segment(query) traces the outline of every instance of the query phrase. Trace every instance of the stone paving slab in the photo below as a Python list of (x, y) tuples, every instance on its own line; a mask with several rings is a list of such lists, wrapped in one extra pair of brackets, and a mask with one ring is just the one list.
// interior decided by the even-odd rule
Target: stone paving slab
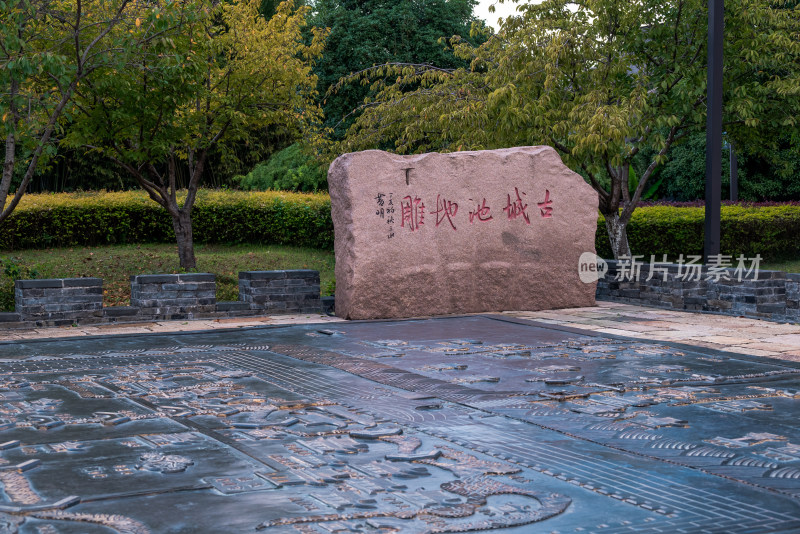
[[(505, 312), (510, 316), (524, 318), (596, 332), (646, 339), (682, 342), (703, 347), (775, 358), (794, 359), (800, 350), (800, 324), (785, 324), (748, 318), (667, 310), (610, 302), (598, 302), (596, 307), (534, 312)], [(612, 328), (605, 326), (612, 321), (617, 324)], [(641, 329), (650, 326), (651, 331)]]
[[(404, 321), (338, 322), (232, 329), (229, 322), (215, 331), (84, 335), (54, 340), (34, 339), (0, 343), (0, 521), (7, 532), (38, 533), (373, 532), (627, 532), (800, 532), (800, 363), (728, 353), (688, 345), (614, 336), (505, 316), (470, 316)], [(590, 313), (620, 313), (618, 309), (599, 307)]]
[(9, 341), (29, 339), (44, 339), (66, 337), (143, 333), (153, 333), (212, 330), (270, 325), (298, 324), (330, 322), (339, 322), (343, 319), (321, 314), (282, 314), (278, 315), (200, 320), (137, 322), (126, 323), (122, 322), (106, 324), (39, 328), (31, 329), (0, 329), (0, 341)]

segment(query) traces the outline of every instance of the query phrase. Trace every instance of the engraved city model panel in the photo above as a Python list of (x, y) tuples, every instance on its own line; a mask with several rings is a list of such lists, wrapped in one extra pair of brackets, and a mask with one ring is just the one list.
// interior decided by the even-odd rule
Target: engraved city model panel
[(312, 533), (350, 532), (393, 533), (489, 531), (518, 532), (767, 532), (800, 529), (800, 433), (796, 417), (800, 394), (800, 365), (672, 345), (590, 335), (492, 316), (338, 324), (325, 329), (312, 325), (219, 332), (14, 343), (0, 346), (0, 532), (40, 533), (283, 532)]

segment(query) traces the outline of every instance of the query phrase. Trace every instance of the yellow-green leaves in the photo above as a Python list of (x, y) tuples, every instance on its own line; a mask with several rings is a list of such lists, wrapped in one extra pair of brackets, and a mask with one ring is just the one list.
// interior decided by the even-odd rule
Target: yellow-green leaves
[(136, 44), (122, 51), (123, 58), (116, 67), (94, 77), (92, 87), (82, 94), (81, 107), (84, 111), (72, 133), (71, 143), (99, 146), (112, 156), (135, 165), (159, 164), (172, 155), (187, 160), (213, 146), (245, 145), (268, 128), (274, 127), (291, 135), (313, 136), (321, 112), (315, 101), (316, 79), (311, 72), (313, 61), (321, 55), (326, 32), (316, 29), (307, 44), (301, 33), (309, 7), (296, 8), (291, 1), (283, 2), (270, 20), (258, 15), (259, 1), (251, 0), (218, 3), (211, 0), (188, 0), (184, 2), (166, 2), (153, 9), (130, 8)]

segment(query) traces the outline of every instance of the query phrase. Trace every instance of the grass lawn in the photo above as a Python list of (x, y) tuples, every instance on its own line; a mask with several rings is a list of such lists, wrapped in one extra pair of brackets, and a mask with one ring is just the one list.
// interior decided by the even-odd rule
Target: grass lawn
[[(21, 270), (21, 278), (31, 278), (31, 272), (39, 279), (52, 278), (95, 277), (104, 279), (104, 306), (128, 305), (130, 301), (130, 276), (137, 274), (159, 274), (180, 272), (176, 246), (169, 244), (141, 244), (87, 248), (81, 247), (0, 252), (0, 260), (5, 260), (5, 266), (11, 259)], [(282, 246), (241, 245), (237, 246), (213, 245), (196, 245), (197, 272), (216, 273), (218, 301), (238, 300), (238, 272), (252, 270), (312, 269), (320, 271), (322, 295), (331, 294), (334, 280), (334, 253), (329, 251)], [(13, 284), (7, 274), (0, 272), (0, 309), (13, 312)]]
[(790, 261), (778, 262), (767, 262), (760, 265), (760, 270), (774, 270), (783, 271), (791, 273), (800, 273), (800, 260), (788, 260)]

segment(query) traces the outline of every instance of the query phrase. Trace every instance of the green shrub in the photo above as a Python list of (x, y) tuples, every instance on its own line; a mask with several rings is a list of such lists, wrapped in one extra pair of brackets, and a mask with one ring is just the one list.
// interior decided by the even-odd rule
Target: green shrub
[[(170, 216), (142, 191), (25, 195), (20, 204), (0, 230), (0, 250), (117, 244), (175, 242)], [(291, 245), (331, 250), (334, 246), (329, 196), (325, 193), (253, 192), (200, 190), (193, 214), (194, 239), (197, 243), (222, 244), (242, 243)], [(767, 262), (800, 257), (800, 205), (755, 206), (731, 205), (722, 207), (722, 250), (724, 254), (752, 256), (759, 253)], [(627, 228), (633, 254), (667, 254), (673, 259), (681, 254), (703, 254), (704, 207), (645, 206), (637, 208)], [(604, 219), (600, 216), (596, 238), (598, 255), (611, 257)]]
[[(773, 261), (800, 257), (800, 205), (761, 206), (731, 205), (721, 207), (721, 252), (735, 257), (741, 254), (751, 258), (759, 253), (764, 260)], [(704, 207), (645, 206), (636, 209), (628, 226), (628, 235), (632, 253), (646, 256), (667, 254), (672, 260), (680, 255), (702, 255), (704, 246)], [(604, 217), (600, 216), (596, 238), (597, 254), (605, 258), (612, 258)]]
[(31, 268), (21, 264), (18, 258), (13, 257), (7, 258), (0, 257), (0, 310), (13, 310), (15, 307), (15, 280), (20, 279), (37, 279), (39, 274), (35, 268)]
[(315, 160), (304, 152), (299, 144), (294, 144), (275, 154), (266, 162), (257, 164), (251, 172), (244, 176), (238, 176), (233, 179), (241, 189), (251, 191), (262, 191), (273, 190), (310, 192), (327, 189), (327, 172)]
[[(749, 201), (777, 200), (781, 201), (800, 199), (800, 151), (788, 132), (776, 132), (776, 139), (771, 139), (762, 146), (741, 146), (736, 151), (738, 162), (738, 185), (739, 199)], [(706, 136), (703, 130), (689, 135), (671, 148), (668, 154), (668, 160), (650, 180), (650, 187), (655, 186), (655, 197), (678, 201), (692, 201), (705, 198), (706, 166)], [(729, 148), (725, 147), (722, 152), (723, 159), (721, 180), (722, 198), (729, 198), (730, 179)], [(636, 157), (640, 167), (647, 165), (654, 154), (645, 152)]]
[[(114, 244), (173, 242), (175, 238), (170, 216), (142, 191), (26, 195), (0, 231), (0, 250)], [(281, 244), (332, 250), (333, 232), (330, 210), (330, 200), (327, 194), (314, 194), (279, 192), (231, 192), (200, 190), (193, 212), (194, 240), (198, 243), (224, 243)]]

